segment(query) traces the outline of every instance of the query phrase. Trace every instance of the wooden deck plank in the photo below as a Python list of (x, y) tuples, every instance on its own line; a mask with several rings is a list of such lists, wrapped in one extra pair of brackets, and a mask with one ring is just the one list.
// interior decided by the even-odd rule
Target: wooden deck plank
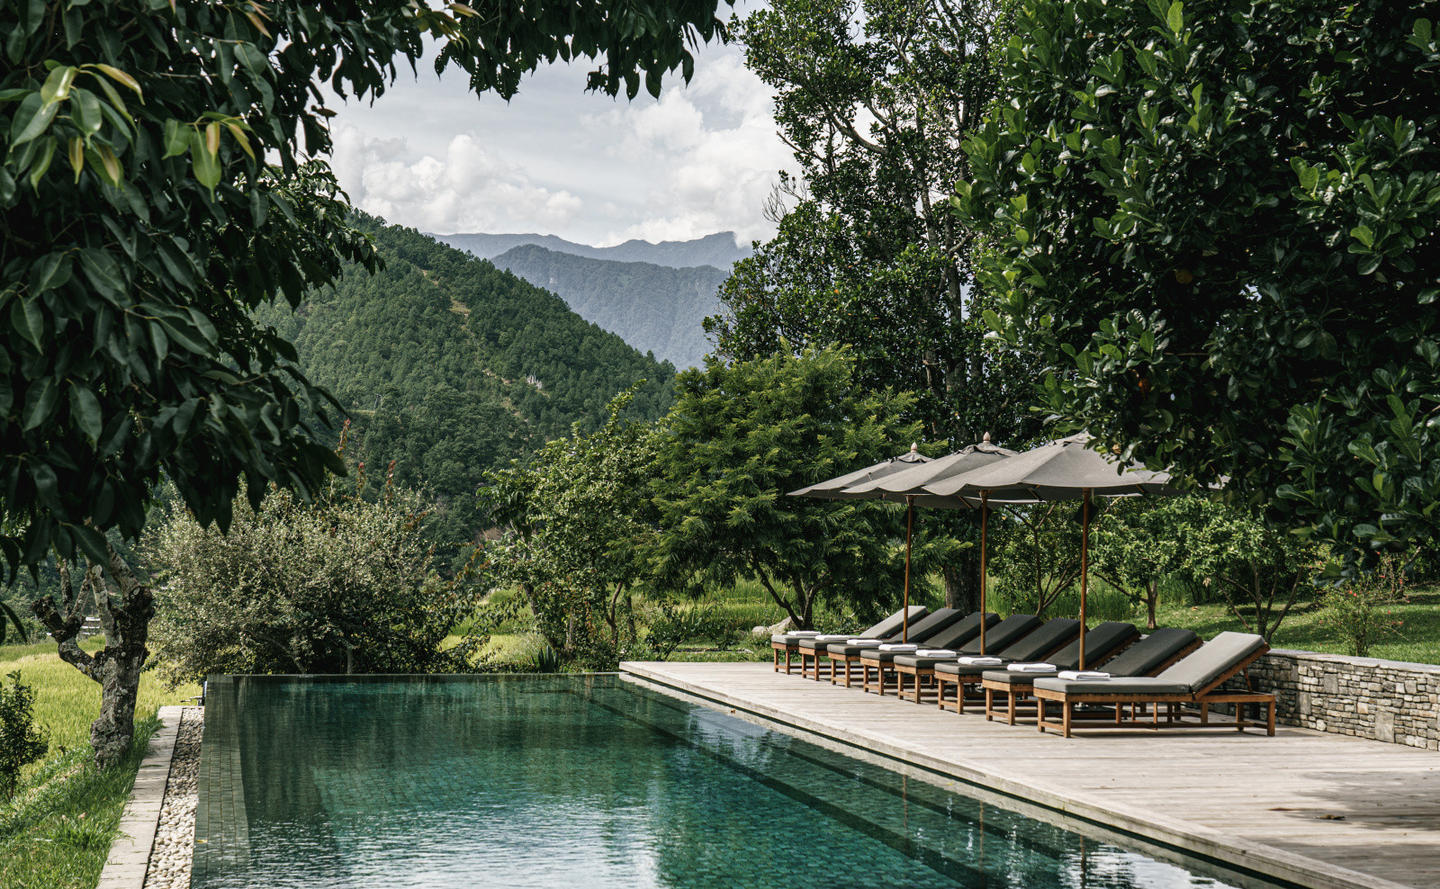
[(1326, 889), (1431, 889), (1440, 882), (1440, 757), (1431, 751), (1281, 726), (1273, 739), (1262, 730), (1156, 731), (1148, 729), (1094, 732), (1069, 739), (1038, 731), (1032, 723), (986, 722), (981, 711), (959, 714), (771, 671), (767, 663), (622, 663), (626, 673), (775, 723), (907, 762), (999, 792), (1282, 879)]

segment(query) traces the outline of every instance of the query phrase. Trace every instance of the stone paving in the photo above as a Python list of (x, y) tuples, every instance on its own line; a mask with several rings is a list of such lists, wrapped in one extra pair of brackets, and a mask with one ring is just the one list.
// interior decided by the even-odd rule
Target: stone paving
[(204, 712), (202, 708), (190, 707), (184, 709), (176, 740), (170, 771), (143, 889), (187, 889), (190, 885), (195, 816), (198, 797), (198, 779), (201, 744), (204, 726)]

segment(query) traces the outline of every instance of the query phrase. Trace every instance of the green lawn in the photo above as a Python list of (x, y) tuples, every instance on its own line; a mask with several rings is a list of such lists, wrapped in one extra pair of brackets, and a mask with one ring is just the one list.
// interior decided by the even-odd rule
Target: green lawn
[[(125, 764), (102, 773), (89, 763), (88, 726), (98, 713), (99, 686), (59, 659), (51, 642), (41, 644), (0, 647), (0, 675), (19, 669), (22, 681), (36, 690), (36, 717), (51, 741), (49, 755), (23, 772), (21, 786), (14, 799), (0, 803), (0, 885), (8, 889), (92, 889), (97, 882), (147, 740), (157, 726), (153, 716), (160, 705), (178, 703), (199, 693), (193, 685), (168, 691), (153, 670), (143, 675), (137, 717), (137, 742)], [(86, 643), (87, 650), (99, 650), (99, 639)]]

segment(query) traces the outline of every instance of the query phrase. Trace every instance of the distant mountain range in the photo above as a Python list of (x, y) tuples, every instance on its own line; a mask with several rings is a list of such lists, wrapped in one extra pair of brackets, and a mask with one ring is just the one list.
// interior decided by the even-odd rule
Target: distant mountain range
[(720, 309), (716, 293), (735, 262), (751, 255), (750, 249), (737, 247), (733, 232), (723, 232), (688, 241), (647, 242), (635, 239), (613, 247), (596, 247), (572, 242), (552, 235), (467, 233), (433, 236), (439, 241), (490, 261), (532, 284), (558, 294), (579, 316), (617, 335), (637, 349), (681, 368), (700, 365), (710, 346), (702, 328), (703, 319)]
[(643, 262), (675, 268), (688, 268), (708, 265), (728, 272), (734, 262), (749, 256), (752, 251), (747, 247), (737, 247), (734, 232), (721, 232), (688, 241), (666, 241), (654, 243), (636, 239), (612, 247), (596, 247), (569, 241), (554, 235), (465, 233), (433, 235), (437, 240), (486, 259), (492, 259), (518, 246), (535, 245), (557, 252), (594, 259), (622, 262)]
[(700, 322), (720, 309), (716, 292), (729, 273), (708, 265), (680, 269), (646, 262), (621, 262), (588, 258), (531, 245), (521, 245), (494, 257), (491, 262), (532, 284), (558, 294), (580, 317), (616, 334), (641, 352), (653, 353), (657, 360), (666, 360), (680, 368), (701, 365), (709, 346)]

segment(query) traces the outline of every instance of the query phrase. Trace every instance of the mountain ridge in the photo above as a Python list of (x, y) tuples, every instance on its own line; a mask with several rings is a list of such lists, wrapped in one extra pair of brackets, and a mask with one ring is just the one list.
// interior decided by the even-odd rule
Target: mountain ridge
[(719, 232), (689, 240), (652, 242), (635, 238), (610, 247), (597, 247), (568, 240), (555, 235), (531, 233), (470, 233), (430, 234), (438, 241), (486, 259), (492, 259), (516, 247), (532, 244), (552, 251), (592, 259), (622, 262), (644, 262), (674, 268), (688, 268), (710, 266), (727, 272), (736, 261), (748, 257), (752, 251), (747, 247), (737, 246), (734, 232)]

